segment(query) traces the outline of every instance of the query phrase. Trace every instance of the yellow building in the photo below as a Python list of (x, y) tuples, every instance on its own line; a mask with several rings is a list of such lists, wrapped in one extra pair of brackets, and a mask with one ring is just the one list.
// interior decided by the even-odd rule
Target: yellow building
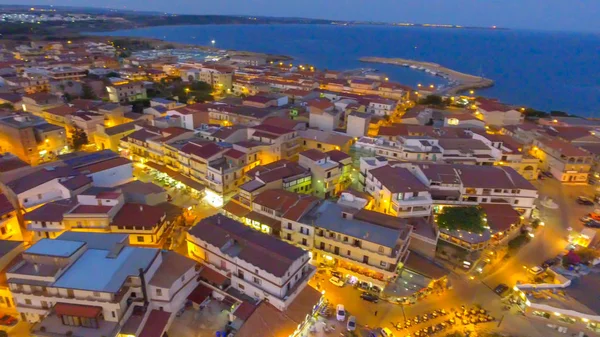
[(127, 136), (135, 131), (135, 127), (138, 122), (130, 122), (111, 127), (107, 127), (99, 125), (96, 132), (94, 136), (94, 141), (97, 148), (101, 150), (105, 149), (109, 149), (115, 152), (119, 152), (119, 146), (122, 138)]
[(131, 203), (126, 203), (117, 214), (114, 218), (110, 226), (111, 233), (125, 233), (129, 235), (129, 243), (132, 245), (157, 246), (162, 246), (166, 239), (166, 235), (164, 235), (169, 224), (166, 220), (166, 213), (161, 207)]
[(0, 240), (0, 250), (2, 253), (0, 256), (0, 312), (5, 313), (15, 311), (15, 303), (7, 283), (6, 275), (6, 271), (13, 266), (18, 259), (16, 258), (24, 251), (24, 246), (22, 241), (12, 241)]

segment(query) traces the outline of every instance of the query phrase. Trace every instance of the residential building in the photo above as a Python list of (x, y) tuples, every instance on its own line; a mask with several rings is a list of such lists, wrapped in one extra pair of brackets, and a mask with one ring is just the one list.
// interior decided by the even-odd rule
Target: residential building
[(119, 103), (129, 102), (133, 101), (147, 98), (146, 88), (143, 82), (137, 81), (125, 81), (121, 82), (113, 83), (106, 87), (109, 97), (110, 102)]
[(198, 284), (196, 263), (174, 252), (164, 252), (157, 249), (137, 248), (128, 246), (126, 235), (112, 234), (67, 232), (55, 239), (42, 239), (21, 254), (22, 260), (6, 272), (9, 286), (22, 319), (34, 324), (32, 328), (32, 334), (41, 336), (56, 335), (68, 335), (98, 337), (102, 336), (113, 337), (124, 335), (139, 335), (150, 326), (160, 335), (167, 329), (172, 317), (185, 303), (186, 298)]
[(332, 131), (338, 128), (342, 114), (342, 111), (338, 110), (332, 102), (325, 98), (318, 98), (307, 102), (307, 105), (309, 113), (309, 127), (324, 131)]
[(23, 101), (22, 105), (23, 111), (31, 113), (37, 116), (43, 117), (42, 114), (47, 110), (65, 104), (58, 96), (43, 92), (39, 92), (34, 94), (24, 95), (22, 101)]
[(346, 134), (351, 137), (359, 138), (365, 136), (369, 135), (369, 128), (371, 120), (371, 115), (364, 113), (354, 112), (348, 115), (346, 129)]
[(47, 123), (43, 118), (29, 114), (14, 114), (0, 118), (0, 152), (9, 152), (17, 156), (24, 161), (32, 165), (36, 165), (42, 162), (52, 160), (59, 154), (66, 149), (68, 145), (64, 128)]
[(6, 274), (6, 272), (16, 264), (19, 260), (18, 258), (24, 249), (24, 243), (21, 241), (0, 240), (0, 310), (5, 313), (14, 311), (16, 304), (8, 285)]
[(179, 116), (182, 121), (182, 127), (186, 129), (193, 130), (200, 128), (204, 124), (209, 124), (209, 113), (204, 104), (200, 103), (190, 105), (170, 110), (167, 110), (166, 115), (169, 116)]
[(367, 112), (380, 116), (389, 116), (395, 113), (397, 105), (397, 101), (390, 99), (378, 98), (380, 99), (370, 99), (369, 104), (367, 108)]
[(347, 155), (342, 152), (336, 150), (332, 153), (336, 156), (339, 161), (334, 161), (331, 157), (330, 152), (325, 153), (318, 150), (313, 149), (300, 152), (299, 164), (311, 172), (312, 178), (312, 188), (313, 194), (321, 198), (329, 199), (335, 196), (347, 187), (350, 178), (350, 174), (349, 170), (352, 159)]
[(17, 217), (15, 208), (11, 201), (4, 194), (0, 194), (0, 240), (22, 240), (22, 236), (21, 229)]
[(298, 134), (301, 139), (304, 150), (316, 149), (322, 151), (340, 150), (340, 151), (348, 153), (355, 140), (353, 138), (343, 134), (334, 132), (329, 132), (312, 129), (298, 131)]
[(494, 100), (479, 98), (476, 104), (476, 117), (482, 120), (488, 125), (500, 126), (522, 124), (524, 120), (524, 116), (521, 112), (514, 108), (506, 105)]
[(555, 138), (543, 137), (533, 141), (533, 146), (530, 152), (533, 156), (540, 160), (540, 168), (551, 173), (554, 178), (564, 183), (572, 183), (587, 184), (589, 174), (590, 174), (593, 161), (592, 154), (568, 142)]
[(376, 212), (348, 207), (329, 201), (324, 201), (301, 218), (298, 222), (314, 227), (315, 236), (314, 243), (315, 257), (317, 261), (329, 265), (335, 265), (343, 270), (343, 274), (349, 274), (359, 279), (366, 280), (382, 287), (396, 277), (398, 266), (404, 262), (409, 253), (408, 249), (410, 241), (411, 226), (407, 225), (400, 219), (386, 216)]
[(101, 150), (107, 149), (117, 153), (120, 152), (120, 147), (121, 139), (136, 131), (136, 126), (140, 122), (130, 122), (110, 127), (106, 127), (103, 125), (98, 125), (96, 131), (94, 134), (94, 142), (97, 148)]
[(256, 299), (266, 300), (277, 309), (282, 311), (288, 308), (297, 296), (306, 287), (308, 280), (316, 273), (316, 268), (310, 264), (310, 253), (272, 236), (252, 229), (237, 221), (230, 219), (223, 215), (218, 214), (203, 219), (194, 226), (187, 234), (188, 253), (190, 257), (207, 264), (210, 268), (231, 279), (231, 286), (242, 293)]

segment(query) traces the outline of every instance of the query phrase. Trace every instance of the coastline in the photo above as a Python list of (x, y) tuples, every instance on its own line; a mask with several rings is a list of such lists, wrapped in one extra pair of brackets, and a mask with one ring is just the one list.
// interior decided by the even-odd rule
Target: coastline
[(409, 67), (415, 70), (425, 71), (433, 75), (442, 77), (455, 83), (455, 84), (438, 91), (435, 93), (444, 95), (448, 94), (451, 95), (458, 94), (465, 91), (476, 89), (482, 89), (492, 87), (495, 83), (493, 80), (473, 75), (460, 72), (440, 65), (435, 63), (398, 58), (370, 57), (362, 57), (358, 60), (362, 62), (371, 63), (375, 63), (390, 64), (400, 66)]
[(124, 40), (133, 40), (147, 42), (154, 50), (169, 49), (194, 49), (207, 52), (217, 52), (225, 50), (230, 56), (249, 56), (262, 57), (266, 58), (267, 62), (271, 61), (276, 62), (293, 60), (293, 57), (283, 55), (271, 54), (247, 51), (220, 49), (215, 47), (203, 45), (198, 45), (187, 43), (171, 42), (160, 39), (153, 38), (122, 36), (100, 35), (81, 35), (81, 38), (97, 39), (104, 41), (119, 39)]

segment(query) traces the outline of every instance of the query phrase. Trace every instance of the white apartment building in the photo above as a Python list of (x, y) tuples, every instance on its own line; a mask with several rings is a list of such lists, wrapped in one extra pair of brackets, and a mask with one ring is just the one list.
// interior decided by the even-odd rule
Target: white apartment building
[(401, 219), (397, 219), (375, 212), (346, 206), (328, 201), (324, 201), (300, 219), (300, 223), (313, 226), (315, 231), (314, 242), (314, 248), (316, 259), (325, 264), (336, 263), (338, 268), (344, 269), (343, 273), (347, 273), (361, 279), (369, 281), (382, 287), (396, 276), (398, 264), (404, 262), (409, 253), (408, 249), (412, 227), (407, 225)]
[[(196, 266), (194, 261), (173, 252), (163, 252), (157, 249), (135, 248), (127, 245), (127, 236), (118, 234), (84, 233), (67, 232), (56, 239), (43, 239), (22, 253), (22, 260), (7, 272), (8, 283), (14, 298), (17, 310), (21, 313), (22, 319), (34, 324), (32, 331), (33, 336), (48, 336), (67, 335), (93, 337), (114, 337), (120, 334), (137, 335), (158, 311), (169, 311), (167, 317), (183, 306), (185, 299), (198, 284)], [(161, 325), (153, 327), (166, 331), (169, 318)]]
[[(375, 205), (384, 205), (396, 203), (390, 197), (390, 193), (380, 193), (382, 188), (389, 190), (389, 186), (409, 186), (414, 190), (410, 192), (410, 198), (415, 198), (419, 204), (412, 207), (429, 207), (434, 213), (437, 205), (478, 205), (482, 203), (499, 204), (508, 204), (518, 211), (525, 217), (529, 217), (534, 209), (534, 202), (538, 196), (537, 190), (532, 184), (510, 167), (455, 164), (423, 163), (401, 163), (388, 165), (385, 161), (377, 161), (378, 168), (374, 168), (374, 158), (361, 158), (361, 174), (365, 175), (365, 191), (373, 195)], [(410, 184), (398, 183), (402, 179), (411, 182)], [(409, 178), (408, 174), (412, 175), (415, 180)], [(429, 216), (424, 213), (419, 215)]]
[(245, 294), (256, 299), (267, 300), (273, 306), (282, 311), (286, 309), (306, 286), (308, 281), (316, 273), (316, 268), (310, 264), (310, 253), (273, 236), (256, 231), (245, 225), (220, 214), (203, 219), (194, 226), (187, 234), (188, 253), (192, 258), (207, 264), (210, 268), (231, 279), (231, 286)]

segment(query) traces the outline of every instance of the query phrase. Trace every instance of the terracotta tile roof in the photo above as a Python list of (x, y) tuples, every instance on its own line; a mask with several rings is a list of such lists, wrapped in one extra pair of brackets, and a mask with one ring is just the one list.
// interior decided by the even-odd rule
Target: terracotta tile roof
[(17, 179), (11, 181), (7, 183), (7, 186), (13, 190), (17, 194), (24, 192), (54, 179), (61, 178), (72, 177), (80, 174), (69, 167), (63, 166), (61, 167), (45, 168), (35, 172), (29, 174)]
[(163, 250), (161, 253), (162, 261), (149, 282), (149, 285), (164, 288), (170, 289), (174, 283), (180, 281), (183, 275), (196, 267), (198, 263), (190, 258), (189, 258), (174, 251), (169, 251)]
[(505, 204), (480, 204), (479, 206), (482, 208), (486, 215), (487, 223), (494, 232), (502, 232), (510, 229), (512, 225), (517, 225), (520, 221), (520, 215), (511, 205)]
[(160, 226), (165, 218), (165, 213), (163, 209), (157, 206), (146, 205), (131, 203), (125, 203), (123, 206), (115, 216), (111, 224), (113, 226), (119, 226), (132, 227), (138, 229), (150, 229), (156, 226)]
[(91, 178), (84, 175), (79, 175), (65, 181), (62, 181), (60, 184), (72, 191), (74, 191), (79, 189), (87, 185), (92, 183), (93, 180)]
[(250, 264), (266, 271), (277, 277), (281, 277), (285, 275), (293, 263), (308, 253), (297, 247), (282, 241), (270, 235), (259, 232), (241, 223), (219, 214), (202, 219), (188, 233), (192, 236), (211, 244), (230, 254), (234, 254), (240, 259)]
[(425, 258), (417, 254), (418, 253), (411, 252), (408, 257), (404, 264), (406, 269), (410, 270), (434, 280), (437, 280), (449, 275), (450, 271), (436, 264), (432, 261)]
[[(207, 298), (212, 295), (213, 290), (207, 286), (203, 284), (198, 284), (196, 288), (188, 295), (187, 299), (197, 304), (200, 304)], [(219, 274), (215, 271), (210, 275), (214, 275), (214, 273)], [(211, 268), (205, 267), (203, 268), (205, 269), (209, 269)], [(210, 280), (206, 280), (210, 282), (212, 281)], [(202, 277), (202, 274), (199, 276)]]
[(314, 99), (307, 102), (307, 106), (311, 108), (315, 108), (321, 110), (326, 110), (334, 107), (334, 104), (329, 101), (330, 100), (324, 99)]
[(74, 207), (77, 205), (77, 201), (74, 199), (65, 199), (47, 203), (38, 208), (24, 214), (24, 220), (29, 221), (35, 221), (39, 222), (43, 221), (50, 222), (60, 222), (63, 220), (63, 216)]
[(321, 151), (316, 149), (311, 149), (299, 153), (299, 155), (303, 156), (314, 161), (318, 161), (320, 160), (325, 159), (329, 156), (328, 155)]
[(243, 157), (247, 154), (243, 152), (233, 149), (228, 149), (224, 154), (224, 156), (226, 156), (236, 159), (238, 159)]
[(257, 195), (252, 203), (274, 210), (282, 215), (283, 218), (294, 220), (298, 219), (312, 208), (317, 203), (319, 199), (312, 196), (290, 192), (285, 190), (276, 189), (272, 190), (266, 190)]
[(84, 166), (78, 168), (78, 171), (83, 174), (91, 174), (111, 169), (117, 167), (125, 165), (130, 165), (133, 163), (129, 159), (122, 157), (116, 157), (114, 158)]
[(253, 126), (252, 129), (263, 132), (276, 135), (282, 135), (287, 134), (293, 132), (293, 130), (292, 129), (288, 129), (280, 126), (271, 125), (267, 124), (260, 124), (262, 125)]
[(181, 150), (182, 152), (194, 155), (201, 158), (206, 159), (210, 158), (218, 154), (223, 151), (224, 151), (221, 147), (214, 143), (207, 143), (202, 145), (190, 142), (182, 147)]
[(479, 108), (489, 112), (497, 111), (504, 112), (515, 110), (514, 108), (507, 105), (501, 103), (496, 100), (487, 99), (483, 98), (478, 98), (477, 100)]
[(235, 311), (233, 313), (235, 316), (243, 321), (246, 321), (252, 314), (256, 309), (258, 305), (255, 305), (249, 302), (245, 301), (243, 301), (241, 305), (237, 307)]
[(240, 217), (244, 217), (252, 211), (248, 208), (244, 206), (233, 200), (230, 200), (228, 203), (223, 206), (223, 210), (230, 213), (235, 216)]
[(570, 143), (556, 138), (541, 138), (543, 139), (538, 139), (539, 143), (545, 147), (557, 151), (561, 154), (565, 156), (571, 157), (586, 156), (591, 156), (588, 152)]
[(150, 313), (146, 322), (144, 326), (139, 335), (139, 337), (160, 337), (162, 336), (170, 318), (171, 314), (170, 312), (153, 309)]
[(6, 215), (15, 210), (12, 204), (11, 203), (4, 194), (0, 194), (0, 216), (2, 216)]
[(394, 167), (387, 165), (369, 171), (379, 182), (393, 193), (400, 193), (413, 192), (428, 191), (427, 187), (407, 169), (402, 167)]
[(276, 116), (272, 116), (274, 117), (269, 117), (264, 120), (263, 125), (269, 125), (283, 128), (287, 129), (292, 130), (299, 124), (305, 124), (305, 122), (293, 120), (292, 119)]
[(7, 172), (30, 166), (27, 163), (16, 157), (13, 158), (1, 158), (0, 161), (0, 172)]
[(45, 110), (47, 113), (58, 116), (62, 116), (63, 117), (74, 113), (78, 111), (80, 109), (66, 105), (62, 105), (57, 107), (56, 107)]
[(336, 162), (339, 162), (345, 159), (352, 158), (348, 154), (339, 150), (332, 150), (325, 153), (330, 157), (330, 159)]

